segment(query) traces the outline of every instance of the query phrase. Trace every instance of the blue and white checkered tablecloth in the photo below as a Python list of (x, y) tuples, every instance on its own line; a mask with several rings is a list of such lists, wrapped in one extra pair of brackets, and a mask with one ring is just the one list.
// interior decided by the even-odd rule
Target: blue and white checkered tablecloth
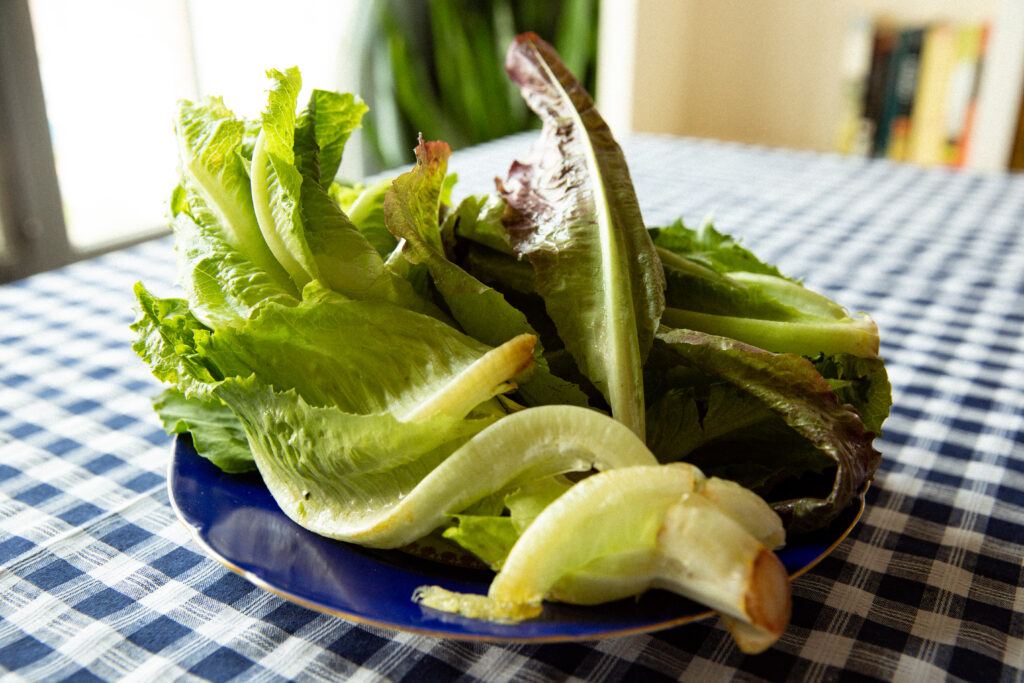
[[(652, 226), (682, 217), (692, 225), (713, 211), (718, 229), (742, 236), (747, 247), (853, 310), (869, 311), (877, 321), (894, 390), (894, 408), (878, 446), (884, 456), (861, 523), (830, 557), (795, 582), (793, 623), (776, 647), (759, 656), (743, 656), (713, 619), (657, 633), (570, 644), (494, 644), (457, 642), (357, 625), (286, 601), (247, 582), (203, 554), (169, 507), (165, 476), (171, 446), (149, 406), (158, 385), (131, 350), (132, 284), (141, 279), (160, 293), (173, 293), (173, 252), (167, 238), (0, 287), (0, 670), (11, 680), (500, 680), (919, 680), (1024, 681), (1024, 176), (988, 176), (813, 154), (653, 136), (636, 136), (624, 144), (646, 219)], [(455, 153), (460, 192), (484, 192), (532, 142), (527, 135)]]

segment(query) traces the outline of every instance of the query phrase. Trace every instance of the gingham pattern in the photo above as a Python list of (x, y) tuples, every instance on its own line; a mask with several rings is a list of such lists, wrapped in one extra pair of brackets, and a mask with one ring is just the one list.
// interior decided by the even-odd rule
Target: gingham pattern
[[(0, 288), (0, 669), (12, 680), (334, 680), (711, 680), (924, 680), (1021, 681), (1024, 668), (1024, 249), (1024, 177), (979, 175), (701, 141), (641, 136), (624, 145), (648, 224), (683, 218), (692, 225), (714, 210), (719, 229), (739, 235), (759, 255), (854, 310), (868, 310), (878, 323), (894, 389), (894, 410), (878, 446), (886, 458), (871, 490), (863, 521), (831, 557), (795, 582), (793, 623), (777, 646), (762, 656), (743, 657), (715, 621), (702, 622), (659, 633), (564, 645), (460, 643), (360, 626), (283, 601), (205, 558), (172, 513), (164, 486), (171, 440), (160, 429), (148, 402), (158, 386), (130, 349), (131, 285), (140, 278), (158, 292), (171, 292), (173, 253), (166, 238)], [(461, 193), (486, 191), (533, 139), (526, 135), (455, 153)]]

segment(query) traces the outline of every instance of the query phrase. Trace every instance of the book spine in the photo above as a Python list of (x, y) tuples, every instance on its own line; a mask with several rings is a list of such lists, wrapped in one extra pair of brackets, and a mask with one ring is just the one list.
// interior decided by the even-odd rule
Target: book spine
[(880, 25), (875, 27), (870, 65), (864, 95), (862, 126), (865, 135), (869, 142), (864, 152), (868, 155), (874, 155), (885, 98), (888, 68), (895, 45), (895, 32), (887, 26)]
[(957, 30), (954, 64), (947, 100), (946, 109), (943, 161), (948, 164), (958, 166), (964, 163), (971, 125), (975, 116), (979, 78), (983, 62), (982, 58), (986, 31), (982, 25), (964, 25)]
[(904, 160), (907, 156), (907, 149), (910, 132), (911, 116), (917, 92), (923, 43), (924, 31), (919, 28), (906, 29), (900, 33), (899, 61), (893, 65), (894, 73), (889, 94), (890, 98), (888, 110), (888, 136), (880, 147), (885, 156), (894, 160)]
[(948, 24), (937, 24), (926, 29), (917, 93), (911, 117), (907, 159), (923, 165), (934, 165), (943, 163), (946, 101), (954, 63), (956, 31)]

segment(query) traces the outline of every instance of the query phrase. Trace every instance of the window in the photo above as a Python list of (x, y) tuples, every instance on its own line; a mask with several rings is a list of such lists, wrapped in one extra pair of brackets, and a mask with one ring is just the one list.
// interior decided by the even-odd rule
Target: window
[[(264, 69), (300, 65), (306, 86), (355, 91), (356, 68), (352, 42), (359, 1), (301, 0), (285, 5), (267, 0), (153, 0), (143, 3), (126, 0), (6, 0), (0, 3), (0, 250), (0, 280), (14, 279), (164, 232), (166, 201), (175, 182), (177, 161), (173, 129), (174, 102), (201, 94), (219, 94), (239, 115), (254, 116), (263, 108), (259, 95), (265, 90)], [(345, 155), (350, 168), (358, 163), (358, 154)]]

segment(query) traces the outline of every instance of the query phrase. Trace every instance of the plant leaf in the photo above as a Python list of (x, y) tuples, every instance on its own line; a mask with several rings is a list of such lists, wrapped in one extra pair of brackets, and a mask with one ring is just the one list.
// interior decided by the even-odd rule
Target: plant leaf
[(153, 399), (153, 405), (168, 434), (191, 434), (194, 447), (199, 454), (211, 461), (223, 471), (231, 473), (251, 471), (257, 468), (244, 429), (233, 411), (218, 399), (207, 400), (189, 399), (176, 389), (167, 389)]

